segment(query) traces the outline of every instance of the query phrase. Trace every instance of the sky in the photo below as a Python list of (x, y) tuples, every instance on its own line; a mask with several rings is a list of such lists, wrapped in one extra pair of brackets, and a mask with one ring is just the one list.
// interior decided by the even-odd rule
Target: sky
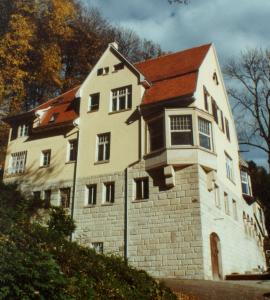
[[(140, 37), (149, 39), (161, 45), (163, 51), (177, 51), (188, 48), (211, 42), (215, 44), (221, 66), (231, 57), (235, 57), (248, 48), (261, 48), (270, 47), (270, 32), (269, 28), (270, 18), (270, 0), (189, 0), (188, 5), (174, 4), (170, 5), (166, 0), (84, 0), (88, 5), (96, 7), (101, 11), (104, 17), (114, 25), (120, 25), (132, 29), (139, 34)], [(252, 159), (261, 165), (266, 165), (265, 155), (260, 151), (251, 150), (242, 154), (247, 159)]]

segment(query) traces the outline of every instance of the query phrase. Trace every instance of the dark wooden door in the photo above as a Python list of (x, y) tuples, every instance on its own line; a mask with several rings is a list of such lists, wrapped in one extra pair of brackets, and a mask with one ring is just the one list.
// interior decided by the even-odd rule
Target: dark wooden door
[(220, 279), (222, 278), (221, 271), (221, 260), (220, 245), (220, 241), (218, 235), (215, 233), (211, 233), (210, 238), (211, 256), (212, 269), (213, 279), (216, 280)]

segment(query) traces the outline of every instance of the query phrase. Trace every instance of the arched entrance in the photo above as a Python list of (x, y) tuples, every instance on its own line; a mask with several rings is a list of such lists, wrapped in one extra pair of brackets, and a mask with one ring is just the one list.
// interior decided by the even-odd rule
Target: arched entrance
[(221, 253), (220, 240), (217, 234), (213, 232), (213, 233), (210, 234), (210, 243), (211, 255), (212, 269), (213, 279), (216, 280), (222, 279), (222, 266)]

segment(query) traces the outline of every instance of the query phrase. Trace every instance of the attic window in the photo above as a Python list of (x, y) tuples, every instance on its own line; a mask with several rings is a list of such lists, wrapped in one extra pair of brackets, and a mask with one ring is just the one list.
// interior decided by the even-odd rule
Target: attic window
[(124, 63), (119, 63), (115, 65), (114, 66), (114, 71), (116, 72), (120, 70), (124, 69)]
[(56, 113), (52, 114), (52, 115), (49, 121), (50, 123), (54, 123), (56, 120), (59, 114), (60, 113)]
[(213, 79), (215, 82), (217, 86), (219, 83), (218, 79), (217, 74), (215, 71), (213, 74)]
[(106, 75), (109, 73), (109, 67), (105, 67), (103, 68), (99, 68), (97, 71), (97, 76)]

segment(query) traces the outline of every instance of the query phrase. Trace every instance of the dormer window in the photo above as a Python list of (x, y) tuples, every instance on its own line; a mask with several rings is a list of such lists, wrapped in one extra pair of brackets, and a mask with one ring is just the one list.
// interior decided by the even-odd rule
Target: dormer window
[(49, 123), (54, 123), (56, 120), (59, 114), (60, 113), (53, 113), (49, 121)]
[(250, 180), (249, 176), (247, 171), (243, 170), (241, 170), (241, 178), (242, 190), (243, 194), (250, 195), (251, 195)]
[(18, 137), (21, 137), (28, 136), (29, 130), (29, 125), (27, 124), (23, 124), (19, 126), (18, 129)]

